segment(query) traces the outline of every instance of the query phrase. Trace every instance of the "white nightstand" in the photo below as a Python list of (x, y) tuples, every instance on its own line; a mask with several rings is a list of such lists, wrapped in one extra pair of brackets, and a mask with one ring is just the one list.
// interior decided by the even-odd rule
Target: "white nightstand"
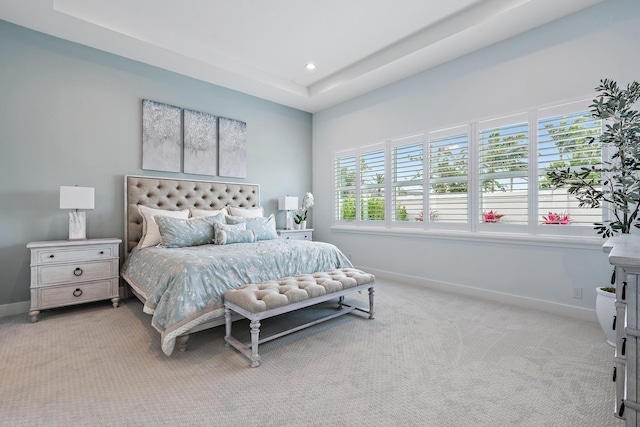
[(277, 233), (281, 238), (295, 240), (312, 240), (313, 229), (303, 229), (299, 230), (289, 229), (291, 230), (283, 229), (277, 229)]
[(40, 310), (106, 299), (110, 299), (114, 308), (118, 306), (119, 298), (119, 249), (120, 239), (112, 238), (100, 239), (70, 240), (31, 242), (26, 247), (31, 250), (31, 286), (31, 307), (29, 313), (32, 323), (37, 321)]

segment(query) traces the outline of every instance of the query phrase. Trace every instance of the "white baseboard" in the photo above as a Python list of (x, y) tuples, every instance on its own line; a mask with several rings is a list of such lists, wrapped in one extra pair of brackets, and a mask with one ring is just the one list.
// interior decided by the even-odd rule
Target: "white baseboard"
[(14, 303), (10, 304), (0, 305), (0, 318), (3, 317), (19, 314), (28, 313), (30, 306), (30, 301), (23, 301), (25, 302)]
[(550, 313), (589, 321), (598, 322), (595, 310), (548, 301), (499, 292), (462, 285), (432, 280), (414, 276), (380, 270), (373, 268), (357, 266), (357, 267), (382, 279), (416, 285), (440, 291), (454, 293), (522, 307), (534, 309)]

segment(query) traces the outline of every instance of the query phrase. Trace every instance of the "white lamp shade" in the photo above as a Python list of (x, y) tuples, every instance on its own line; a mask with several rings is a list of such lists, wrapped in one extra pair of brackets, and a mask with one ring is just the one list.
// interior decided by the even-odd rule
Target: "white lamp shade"
[(62, 186), (61, 186), (60, 189), (60, 209), (81, 209), (90, 210), (94, 209), (94, 187)]
[(279, 198), (278, 210), (283, 210), (287, 211), (292, 210), (296, 210), (298, 207), (298, 197), (292, 196), (287, 196)]

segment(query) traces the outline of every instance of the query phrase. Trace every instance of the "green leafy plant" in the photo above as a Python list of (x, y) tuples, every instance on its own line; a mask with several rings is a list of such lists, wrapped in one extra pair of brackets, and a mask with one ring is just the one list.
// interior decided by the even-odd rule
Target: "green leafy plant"
[[(638, 217), (640, 205), (640, 114), (633, 106), (640, 98), (640, 83), (633, 81), (624, 89), (619, 87), (615, 81), (605, 79), (595, 88), (600, 94), (589, 107), (593, 118), (603, 120), (605, 125), (602, 133), (598, 138), (605, 152), (611, 152), (610, 161), (603, 161), (603, 165), (583, 166), (578, 168), (566, 167), (552, 167), (547, 172), (547, 177), (551, 185), (556, 188), (568, 185), (568, 192), (577, 198), (581, 207), (608, 209), (613, 214), (613, 219), (601, 222), (594, 223), (597, 233), (605, 237), (609, 237), (618, 232), (628, 235), (633, 227), (640, 228)], [(595, 141), (595, 137), (587, 137), (589, 145)]]
[(356, 201), (354, 196), (344, 198), (341, 207), (341, 220), (356, 220)]

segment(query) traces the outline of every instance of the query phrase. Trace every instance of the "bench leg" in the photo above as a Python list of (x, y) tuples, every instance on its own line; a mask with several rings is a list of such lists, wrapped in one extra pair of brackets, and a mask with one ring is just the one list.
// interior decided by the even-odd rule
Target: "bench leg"
[(368, 288), (369, 294), (369, 319), (374, 319), (374, 298), (375, 288), (373, 287)]
[(232, 324), (231, 317), (231, 310), (225, 306), (224, 310), (225, 322), (225, 346), (230, 346), (228, 340), (231, 335)]
[(258, 353), (259, 334), (260, 326), (260, 322), (257, 320), (251, 320), (250, 324), (251, 332), (252, 351), (251, 358), (252, 364), (251, 362), (251, 367), (256, 367), (260, 365), (260, 357)]

